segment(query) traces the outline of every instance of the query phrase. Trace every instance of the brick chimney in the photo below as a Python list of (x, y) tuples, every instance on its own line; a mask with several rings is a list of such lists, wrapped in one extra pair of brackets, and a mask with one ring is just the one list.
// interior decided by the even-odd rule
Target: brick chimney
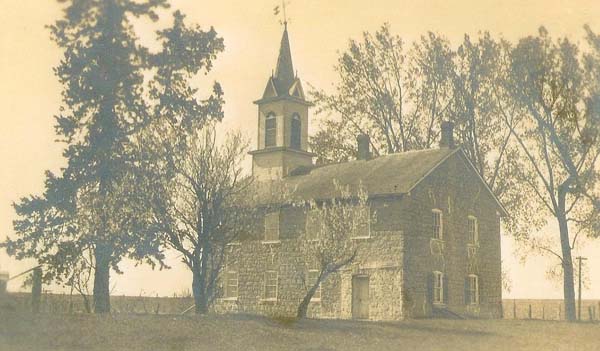
[(441, 126), (441, 136), (439, 144), (440, 148), (455, 148), (454, 133), (454, 123), (450, 121), (442, 121)]
[(371, 158), (370, 145), (370, 137), (367, 135), (362, 133), (357, 136), (358, 150), (358, 160), (368, 160)]

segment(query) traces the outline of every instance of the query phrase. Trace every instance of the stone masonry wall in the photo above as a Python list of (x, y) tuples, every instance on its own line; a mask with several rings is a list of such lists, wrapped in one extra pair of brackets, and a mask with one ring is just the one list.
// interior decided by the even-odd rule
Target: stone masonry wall
[[(259, 239), (262, 235), (259, 225), (256, 233), (251, 233), (238, 243), (229, 246), (225, 271), (229, 270), (238, 272), (238, 297), (234, 299), (217, 299), (215, 310), (222, 313), (233, 312), (251, 313), (271, 316), (292, 317), (296, 315), (296, 310), (306, 291), (304, 279), (310, 266), (310, 261), (302, 247), (310, 244), (305, 237), (305, 209), (289, 207), (280, 209), (280, 241), (271, 243), (266, 243)], [(308, 317), (352, 319), (352, 276), (357, 274), (369, 276), (369, 320), (397, 320), (402, 318), (402, 298), (401, 293), (402, 271), (402, 235), (401, 231), (377, 230), (383, 227), (376, 224), (381, 219), (376, 212), (381, 205), (374, 203), (372, 209), (371, 238), (351, 240), (357, 240), (359, 252), (355, 261), (340, 272), (329, 276), (321, 285), (321, 301), (311, 303)], [(278, 271), (278, 295), (276, 301), (264, 301), (265, 272), (268, 268)], [(224, 291), (223, 281), (220, 289)]]
[[(355, 262), (322, 283), (322, 297), (320, 302), (310, 303), (309, 317), (352, 319), (352, 276), (365, 275), (369, 277), (369, 320), (396, 320), (404, 318), (432, 316), (432, 305), (428, 298), (427, 277), (434, 271), (444, 272), (447, 283), (447, 300), (443, 308), (459, 314), (487, 318), (501, 318), (501, 282), (500, 221), (497, 204), (473, 171), (471, 171), (460, 153), (456, 153), (437, 168), (408, 195), (371, 198), (371, 238), (359, 240), (359, 254)], [(305, 293), (304, 279), (310, 266), (302, 247), (310, 244), (305, 237), (306, 215), (303, 208), (285, 207), (280, 210), (280, 242), (264, 243), (264, 219), (259, 219), (255, 229), (236, 245), (231, 245), (227, 257), (227, 269), (238, 271), (239, 295), (235, 300), (218, 299), (214, 309), (219, 312), (239, 312), (278, 316), (295, 316), (297, 307)], [(465, 280), (468, 274), (478, 274), (480, 287), (480, 304), (468, 305), (465, 300)], [(263, 301), (266, 269), (278, 271), (278, 295), (276, 301)], [(433, 228), (432, 212), (434, 208), (442, 210), (444, 220), (443, 249), (431, 239)], [(479, 228), (479, 244), (471, 258), (468, 248), (468, 215), (477, 216)]]
[[(402, 202), (394, 203), (397, 212), (402, 213), (402, 221), (405, 229), (404, 282), (404, 290), (405, 316), (410, 317), (423, 317), (432, 315), (432, 305), (427, 298), (427, 275), (434, 271), (442, 271), (447, 279), (447, 301), (444, 307), (453, 312), (465, 315), (488, 318), (501, 318), (501, 280), (500, 223), (497, 206), (494, 200), (486, 191), (474, 172), (466, 172), (467, 166), (461, 155), (456, 154), (440, 166), (411, 192)], [(480, 305), (468, 305), (465, 300), (465, 280), (468, 274), (479, 275)], [(479, 245), (473, 258), (469, 258), (468, 249), (468, 233), (467, 228), (469, 215), (477, 217), (479, 228)], [(433, 219), (431, 211), (435, 208), (443, 210), (443, 249), (440, 255), (438, 249), (439, 245), (431, 239), (433, 231)]]

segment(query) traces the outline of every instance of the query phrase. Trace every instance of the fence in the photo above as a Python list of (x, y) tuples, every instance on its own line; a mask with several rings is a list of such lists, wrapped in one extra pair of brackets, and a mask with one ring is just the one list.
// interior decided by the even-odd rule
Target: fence
[[(138, 296), (111, 296), (111, 309), (113, 313), (145, 314), (180, 314), (194, 303), (192, 297), (160, 297)], [(564, 304), (562, 300), (547, 300), (507, 299), (503, 301), (503, 319), (565, 320)], [(51, 313), (85, 313), (85, 305), (82, 295), (54, 294), (46, 292), (42, 294), (39, 308), (40, 312)], [(0, 308), (4, 305), (20, 311), (31, 311), (31, 293), (8, 293), (3, 302), (0, 298)], [(600, 300), (582, 300), (581, 321), (600, 321)], [(89, 298), (91, 304), (92, 297)]]
[[(526, 319), (549, 320), (565, 320), (565, 315), (564, 302), (561, 300), (551, 300), (541, 299), (537, 300), (531, 299), (507, 299), (503, 301), (503, 314), (505, 319)], [(600, 321), (600, 300), (582, 300), (581, 317), (581, 321)]]
[[(111, 312), (116, 313), (141, 314), (178, 314), (182, 312), (194, 303), (192, 297), (163, 297), (137, 296), (111, 296)], [(39, 311), (43, 313), (85, 313), (86, 311), (84, 300), (81, 295), (59, 294), (44, 292), (41, 296), (39, 307)], [(0, 298), (0, 309), (2, 306), (19, 311), (31, 311), (32, 303), (32, 295), (29, 293), (8, 293), (2, 302)], [(89, 295), (88, 299), (91, 307), (93, 298)]]

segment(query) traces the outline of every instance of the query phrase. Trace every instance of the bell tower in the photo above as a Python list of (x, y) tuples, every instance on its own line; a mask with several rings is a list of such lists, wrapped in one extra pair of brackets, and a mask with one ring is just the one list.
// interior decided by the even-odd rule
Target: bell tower
[(290, 174), (294, 169), (311, 166), (314, 154), (307, 151), (308, 145), (308, 111), (312, 104), (306, 100), (300, 79), (296, 75), (293, 66), (287, 27), (285, 22), (275, 73), (268, 80), (262, 98), (254, 102), (258, 107), (258, 138), (257, 149), (250, 152), (253, 158), (253, 176), (259, 181), (280, 179)]

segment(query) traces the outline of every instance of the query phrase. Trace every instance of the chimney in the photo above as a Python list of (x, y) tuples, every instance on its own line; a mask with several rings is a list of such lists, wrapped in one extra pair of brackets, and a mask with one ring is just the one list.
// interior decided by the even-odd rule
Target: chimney
[(454, 123), (450, 121), (442, 121), (441, 126), (441, 137), (440, 142), (439, 144), (440, 148), (455, 148), (454, 135)]
[(367, 135), (362, 133), (357, 136), (358, 148), (358, 160), (367, 160), (371, 158), (370, 147), (370, 137)]

